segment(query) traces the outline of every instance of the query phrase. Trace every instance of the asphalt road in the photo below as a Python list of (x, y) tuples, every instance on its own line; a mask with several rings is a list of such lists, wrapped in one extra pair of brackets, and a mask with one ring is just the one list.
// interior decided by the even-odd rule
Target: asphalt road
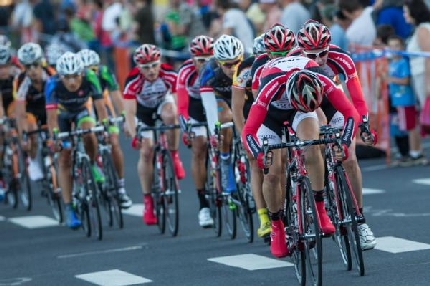
[[(0, 205), (0, 285), (35, 285), (39, 286), (60, 285), (101, 285), (105, 286), (146, 285), (212, 285), (216, 286), (259, 285), (298, 285), (289, 259), (275, 259), (271, 257), (269, 248), (258, 239), (252, 244), (248, 244), (241, 229), (233, 242), (225, 235), (217, 239), (212, 229), (202, 229), (198, 226), (197, 217), (198, 202), (189, 172), (190, 160), (190, 150), (181, 149), (181, 154), (188, 172), (186, 178), (181, 182), (179, 235), (173, 239), (169, 234), (161, 235), (156, 226), (146, 227), (141, 220), (142, 200), (136, 170), (137, 152), (131, 150), (128, 142), (123, 144), (126, 158), (126, 185), (135, 205), (125, 214), (125, 226), (123, 230), (105, 227), (103, 241), (85, 237), (83, 231), (72, 231), (51, 221), (52, 216), (45, 200), (39, 196), (39, 189), (34, 188), (34, 209), (29, 213), (20, 206), (16, 211), (5, 205)], [(338, 251), (331, 239), (324, 239), (324, 263), (323, 267), (324, 285), (368, 285), (430, 285), (430, 236), (429, 223), (430, 182), (429, 167), (394, 168), (386, 169), (383, 160), (362, 161), (365, 192), (365, 212), (368, 222), (378, 239), (377, 249), (365, 252), (366, 275), (360, 278), (357, 271), (348, 272), (344, 270)]]

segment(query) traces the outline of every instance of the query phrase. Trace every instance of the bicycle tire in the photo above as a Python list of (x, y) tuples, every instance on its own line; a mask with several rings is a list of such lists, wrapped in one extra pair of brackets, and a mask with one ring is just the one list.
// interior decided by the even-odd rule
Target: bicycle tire
[(115, 218), (117, 225), (121, 230), (124, 226), (123, 215), (121, 205), (120, 207), (118, 189), (119, 189), (117, 172), (116, 171), (111, 154), (104, 150), (102, 154), (102, 159), (105, 177), (107, 189), (106, 195), (107, 195), (109, 210), (110, 226), (113, 226), (113, 218)]
[(162, 156), (158, 151), (154, 151), (153, 164), (153, 174), (152, 193), (155, 215), (157, 219), (157, 224), (161, 234), (165, 234), (166, 222), (166, 214), (165, 209), (164, 200), (162, 196), (161, 176), (163, 171), (158, 163), (158, 156)]
[(177, 182), (177, 178), (174, 167), (173, 162), (170, 151), (164, 150), (162, 153), (163, 159), (162, 163), (163, 171), (163, 182), (164, 190), (163, 195), (166, 217), (167, 222), (169, 230), (172, 236), (177, 236), (179, 228), (179, 194)]
[(206, 178), (205, 189), (207, 193), (207, 198), (209, 202), (210, 214), (214, 222), (212, 226), (217, 237), (220, 237), (222, 233), (221, 209), (221, 206), (219, 202), (218, 195), (216, 180), (216, 170), (217, 169), (213, 168), (211, 155), (209, 150), (207, 154), (206, 163), (206, 170), (207, 174)]
[[(307, 265), (307, 279), (310, 275), (314, 286), (322, 286), (322, 238), (317, 211), (311, 184), (308, 177), (303, 177), (300, 182), (300, 206), (301, 222), (304, 238), (304, 249)], [(315, 274), (312, 258), (313, 256), (316, 260), (316, 272)], [(315, 255), (311, 253), (311, 249), (316, 248)], [(308, 212), (310, 207), (310, 213)]]
[(236, 238), (237, 232), (237, 219), (236, 221), (237, 213), (237, 206), (233, 203), (229, 202), (228, 198), (227, 196), (223, 196), (221, 209), (222, 213), (222, 217), (224, 217), (224, 222), (227, 232), (229, 236), (232, 240)]
[[(337, 183), (336, 180), (332, 181), (333, 179), (327, 178), (326, 190), (327, 204), (327, 212), (335, 228), (335, 232), (332, 238), (335, 243), (339, 249), (342, 261), (347, 271), (352, 270), (352, 261), (350, 245), (349, 240), (347, 235), (347, 231), (344, 225), (342, 218), (344, 218), (343, 210), (340, 201), (339, 196), (334, 195), (338, 193)], [(337, 193), (336, 191), (332, 188), (337, 188)]]
[(92, 235), (92, 229), (91, 220), (89, 212), (89, 207), (87, 202), (81, 202), (80, 205), (78, 213), (79, 214), (81, 219), (82, 227), (86, 235), (86, 237), (91, 237)]
[(350, 247), (354, 255), (357, 268), (360, 276), (365, 276), (365, 268), (363, 256), (358, 229), (358, 224), (356, 220), (355, 212), (353, 206), (353, 197), (354, 195), (351, 188), (345, 172), (342, 166), (337, 166), (336, 171), (337, 179), (339, 186), (340, 194), (345, 195), (342, 202), (346, 204), (348, 213), (351, 221), (350, 227), (347, 227), (347, 232), (350, 244)]
[(86, 197), (88, 202), (88, 207), (91, 224), (91, 229), (96, 232), (96, 239), (100, 241), (103, 237), (103, 232), (101, 216), (99, 200), (99, 195), (97, 185), (94, 178), (88, 158), (82, 158), (81, 165), (81, 175), (83, 178), (85, 188), (87, 195)]
[(28, 173), (27, 162), (27, 157), (26, 152), (24, 152), (19, 144), (15, 144), (16, 151), (16, 157), (18, 160), (18, 167), (19, 179), (17, 182), (17, 190), (22, 203), (29, 212), (32, 208), (32, 194), (30, 181)]

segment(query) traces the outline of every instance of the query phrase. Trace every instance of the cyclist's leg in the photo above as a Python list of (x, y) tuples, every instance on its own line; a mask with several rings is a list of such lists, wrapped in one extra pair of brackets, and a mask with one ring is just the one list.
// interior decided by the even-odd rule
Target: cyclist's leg
[[(71, 169), (72, 165), (71, 154), (71, 150), (67, 149), (60, 150), (58, 161), (59, 169), (59, 187), (61, 188), (63, 200), (65, 206), (66, 222), (67, 226), (73, 229), (80, 227), (81, 223), (75, 214), (74, 207), (72, 204), (72, 184)], [(58, 116), (58, 124), (60, 132), (71, 132), (71, 121), (72, 115), (65, 112), (61, 112)]]
[[(43, 178), (43, 176), (40, 164), (37, 157), (38, 145), (38, 139), (37, 134), (33, 134), (29, 139), (29, 152), (30, 160), (28, 168), (29, 175), (32, 180), (38, 180)], [(37, 116), (33, 113), (28, 110), (27, 111), (26, 117), (27, 123), (27, 129), (28, 131), (32, 131), (37, 129)]]
[[(227, 128), (220, 131), (223, 137), (222, 141), (221, 152), (222, 165), (221, 172), (222, 182), (223, 188), (226, 192), (230, 193), (236, 191), (236, 185), (233, 167), (230, 153), (233, 135), (233, 131), (231, 128)], [(230, 106), (228, 102), (221, 98), (217, 98), (218, 106), (218, 116), (220, 123), (224, 123), (231, 122), (233, 118)]]
[[(324, 163), (322, 154), (319, 146), (310, 146), (306, 148), (304, 153), (305, 157), (305, 163), (314, 193), (318, 214), (319, 212), (320, 226), (322, 231), (327, 234), (334, 233), (335, 229), (328, 216), (325, 209), (323, 192), (324, 188)], [(316, 112), (311, 112), (305, 113), (301, 112), (297, 112), (294, 117), (292, 126), (301, 140), (314, 140), (319, 139), (319, 121)]]
[[(170, 130), (166, 132), (169, 148), (170, 148), (175, 170), (178, 179), (183, 179), (185, 176), (185, 171), (182, 163), (179, 157), (178, 151), (179, 143), (179, 135), (180, 129), (176, 129), (174, 130)], [(165, 99), (158, 108), (157, 113), (160, 114), (163, 123), (167, 125), (178, 124), (178, 115), (176, 105), (172, 96), (173, 95), (168, 94)]]
[[(144, 205), (143, 219), (144, 223), (148, 225), (152, 225), (157, 223), (157, 219), (154, 213), (154, 208), (153, 201), (151, 193), (153, 180), (153, 148), (152, 150), (153, 142), (153, 133), (149, 131), (146, 131), (141, 135), (142, 137), (139, 158), (137, 166), (138, 173), (142, 189)], [(153, 114), (157, 112), (157, 110), (153, 108), (147, 108), (142, 106), (138, 104), (136, 113), (137, 119), (147, 126), (155, 126), (155, 121), (153, 118)]]

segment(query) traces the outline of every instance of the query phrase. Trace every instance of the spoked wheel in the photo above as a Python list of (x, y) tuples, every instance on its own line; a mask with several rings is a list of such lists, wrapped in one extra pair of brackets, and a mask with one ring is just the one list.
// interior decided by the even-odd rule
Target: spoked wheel
[(157, 158), (158, 154), (156, 151), (154, 154), (153, 163), (154, 169), (153, 174), (153, 178), (152, 195), (155, 215), (157, 219), (157, 224), (161, 233), (164, 234), (166, 226), (166, 214), (164, 200), (162, 194), (161, 177), (162, 169), (157, 168)]
[(6, 201), (12, 208), (17, 208), (18, 204), (18, 199), (19, 201), (18, 194), (18, 189), (17, 191), (18, 185), (18, 180), (14, 178), (12, 178), (7, 186)]
[(342, 166), (338, 166), (336, 170), (339, 194), (339, 200), (342, 206), (342, 210), (344, 215), (345, 227), (351, 250), (354, 256), (358, 271), (360, 276), (365, 276), (365, 269), (363, 256), (361, 247), (360, 238), (358, 230), (358, 224), (356, 218), (355, 211), (353, 207), (353, 202), (355, 199), (351, 189), (349, 181), (346, 176)]
[[(242, 229), (244, 232), (247, 239), (248, 243), (252, 243), (253, 241), (254, 235), (253, 230), (254, 232), (253, 225), (253, 215), (252, 211), (249, 207), (249, 203), (248, 200), (253, 198), (248, 198), (248, 197), (245, 193), (245, 200), (240, 200), (240, 206), (237, 206), (236, 212), (240, 222)], [(240, 197), (243, 194), (239, 194)]]
[(87, 159), (83, 158), (81, 165), (81, 176), (83, 176), (84, 184), (86, 190), (88, 207), (91, 225), (91, 227), (94, 232), (95, 236), (98, 240), (102, 240), (103, 236), (102, 222), (101, 217), (98, 189), (95, 182), (89, 162)]
[(162, 155), (163, 157), (163, 183), (164, 189), (163, 196), (166, 216), (169, 229), (172, 236), (177, 236), (178, 232), (179, 222), (179, 201), (177, 180), (173, 164), (173, 161), (170, 152), (164, 151)]
[(87, 237), (91, 237), (92, 233), (92, 228), (90, 216), (89, 211), (89, 207), (87, 203), (88, 202), (81, 202), (79, 207), (77, 213), (80, 217), (82, 225), (82, 227)]
[[(52, 212), (55, 219), (60, 223), (64, 223), (64, 218), (62, 206), (61, 197), (58, 186), (58, 181), (56, 176), (55, 167), (50, 164), (50, 168), (46, 168), (44, 164), (43, 166), (44, 178), (42, 184), (43, 191), (46, 195), (47, 200)], [(52, 159), (50, 157), (46, 157), (43, 161)], [(52, 161), (48, 162), (52, 164)]]
[(237, 215), (237, 206), (233, 203), (229, 197), (230, 196), (223, 196), (221, 209), (222, 213), (223, 218), (224, 216), (224, 221), (228, 234), (231, 239), (235, 239), (236, 238), (237, 230), (237, 223), (236, 219)]
[(29, 177), (28, 172), (27, 163), (26, 161), (27, 157), (19, 145), (15, 145), (17, 158), (18, 160), (18, 166), (19, 178), (17, 188), (21, 201), (28, 211), (30, 211), (32, 207), (32, 197), (31, 186)]
[(48, 203), (50, 207), (54, 217), (59, 223), (63, 223), (64, 221), (64, 217), (62, 208), (61, 197), (59, 193), (54, 192), (54, 190), (50, 189), (47, 195), (47, 197)]
[(303, 242), (305, 255), (307, 264), (307, 277), (311, 279), (313, 285), (318, 286), (322, 286), (322, 238), (313, 192), (311, 187), (309, 179), (306, 177), (302, 179), (300, 186), (301, 197), (300, 206), (301, 220), (304, 238)]
[(105, 150), (102, 155), (103, 169), (104, 169), (105, 179), (106, 180), (104, 184), (105, 188), (104, 193), (106, 201), (107, 199), (107, 204), (109, 215), (109, 226), (112, 227), (114, 222), (115, 221), (119, 228), (123, 228), (124, 225), (122, 209), (119, 204), (118, 189), (119, 189), (118, 182), (118, 177), (115, 168), (113, 164), (112, 157)]
[(338, 247), (340, 251), (342, 261), (347, 270), (350, 271), (352, 268), (352, 262), (350, 246), (346, 228), (343, 222), (344, 217), (342, 204), (341, 204), (339, 199), (336, 196), (338, 189), (334, 190), (330, 185), (337, 189), (337, 187), (334, 181), (333, 184), (327, 184), (326, 188), (327, 190), (327, 204), (326, 206), (328, 214), (335, 227), (335, 232), (332, 238)]

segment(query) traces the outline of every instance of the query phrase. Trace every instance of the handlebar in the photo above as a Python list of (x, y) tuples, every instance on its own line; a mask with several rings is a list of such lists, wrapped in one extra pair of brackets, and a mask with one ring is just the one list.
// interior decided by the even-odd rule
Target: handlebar
[(149, 127), (144, 124), (145, 123), (139, 122), (138, 123), (136, 126), (136, 135), (139, 140), (142, 138), (141, 133), (146, 131), (150, 131), (154, 132), (155, 131), (159, 131), (161, 132), (169, 130), (180, 129), (180, 125), (176, 124), (172, 125), (165, 125), (163, 124), (159, 126)]
[(54, 134), (55, 139), (63, 139), (72, 137), (77, 136), (79, 137), (85, 135), (89, 133), (94, 133), (103, 132), (105, 131), (105, 127), (101, 125), (100, 126), (96, 126), (89, 129), (79, 129), (69, 132), (61, 132), (57, 134)]
[(367, 141), (365, 136), (370, 136), (373, 142), (374, 138), (375, 139), (370, 129), (369, 121), (368, 120), (367, 116), (363, 115), (362, 118), (362, 123), (359, 124), (360, 132), (360, 136), (363, 142)]

